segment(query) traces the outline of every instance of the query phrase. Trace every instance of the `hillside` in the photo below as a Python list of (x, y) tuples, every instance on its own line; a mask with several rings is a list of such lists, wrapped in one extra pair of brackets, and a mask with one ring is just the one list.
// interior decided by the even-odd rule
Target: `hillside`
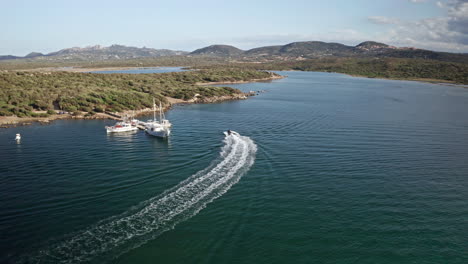
[(38, 115), (33, 111), (42, 110), (63, 110), (71, 112), (79, 111), (90, 112), (101, 112), (105, 110), (117, 112), (124, 110), (137, 110), (152, 106), (152, 98), (155, 97), (162, 102), (166, 102), (166, 97), (175, 98), (185, 100), (191, 99), (197, 94), (203, 99), (207, 99), (224, 96), (242, 95), (241, 91), (229, 87), (207, 86), (197, 85), (201, 83), (246, 81), (270, 78), (278, 75), (269, 72), (253, 70), (225, 69), (212, 69), (206, 70), (153, 74), (105, 74), (58, 72), (33, 73), (17, 72), (0, 73), (0, 116), (13, 116), (24, 117), (28, 116), (39, 117), (47, 114)]
[(233, 46), (227, 45), (212, 45), (204, 48), (198, 49), (190, 53), (190, 55), (200, 55), (219, 56), (236, 56), (240, 55), (244, 53), (244, 51)]
[(261, 57), (266, 58), (272, 56), (288, 58), (292, 58), (305, 57), (309, 58), (313, 57), (332, 56), (348, 56), (353, 54), (353, 47), (352, 47), (337, 43), (329, 43), (317, 41), (308, 41), (306, 42), (295, 42), (288, 44), (280, 46), (271, 46), (256, 48), (247, 51), (243, 54), (248, 57)]

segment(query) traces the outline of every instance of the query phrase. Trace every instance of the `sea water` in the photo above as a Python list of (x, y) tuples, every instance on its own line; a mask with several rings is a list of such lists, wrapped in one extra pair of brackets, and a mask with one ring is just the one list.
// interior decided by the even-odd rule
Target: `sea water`
[[(36, 124), (0, 130), (0, 262), (5, 263), (333, 263), (468, 263), (466, 228), (468, 216), (468, 90), (460, 87), (414, 82), (356, 78), (340, 74), (305, 72), (277, 72), (288, 78), (269, 82), (229, 85), (246, 91), (266, 90), (247, 100), (210, 104), (176, 106), (165, 115), (173, 122), (172, 135), (167, 141), (152, 137), (142, 132), (108, 135), (103, 127), (112, 124), (113, 120), (57, 120), (48, 125)], [(221, 132), (229, 129), (239, 132), (241, 137), (226, 138)], [(20, 143), (14, 140), (16, 132), (22, 135)]]

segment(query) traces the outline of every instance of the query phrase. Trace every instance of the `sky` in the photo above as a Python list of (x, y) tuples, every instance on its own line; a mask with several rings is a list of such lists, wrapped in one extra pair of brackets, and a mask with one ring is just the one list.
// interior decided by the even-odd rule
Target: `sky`
[(213, 44), (228, 44), (244, 49), (270, 45), (281, 45), (297, 41), (315, 41), (336, 42), (354, 46), (366, 40), (377, 41), (396, 46), (408, 46), (432, 50), (468, 53), (468, 0), (265, 0), (237, 0), (225, 1), (203, 0), (186, 1), (178, 0), (165, 1), (155, 0), (112, 1), (86, 0), (75, 1), (61, 0), (14, 0), (0, 0), (1, 8), (0, 25), (0, 55), (10, 55), (23, 56), (31, 52), (49, 53), (65, 48), (97, 45), (108, 46), (114, 44), (140, 47), (161, 48), (190, 51)]

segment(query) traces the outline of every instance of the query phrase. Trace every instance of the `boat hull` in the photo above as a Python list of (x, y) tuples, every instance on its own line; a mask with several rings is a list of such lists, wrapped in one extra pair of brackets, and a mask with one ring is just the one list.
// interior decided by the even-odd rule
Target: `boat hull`
[(158, 137), (165, 138), (169, 136), (171, 131), (166, 129), (155, 130), (147, 129), (146, 128), (145, 132), (150, 135), (153, 136)]
[(226, 136), (234, 135), (236, 136), (240, 136), (239, 133), (236, 132), (231, 130), (227, 130), (229, 131), (225, 131), (222, 133)]
[(116, 133), (127, 132), (136, 131), (139, 129), (136, 127), (124, 127), (120, 128), (110, 127), (106, 127), (106, 132), (109, 133)]

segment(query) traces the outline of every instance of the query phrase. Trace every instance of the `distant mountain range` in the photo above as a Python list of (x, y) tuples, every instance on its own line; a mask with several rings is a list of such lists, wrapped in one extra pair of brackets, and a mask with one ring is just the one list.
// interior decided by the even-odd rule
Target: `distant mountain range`
[(468, 53), (455, 53), (439, 52), (408, 47), (396, 47), (381, 43), (371, 41), (367, 41), (354, 46), (349, 46), (338, 43), (329, 43), (317, 41), (307, 41), (305, 42), (294, 42), (286, 45), (268, 46), (256, 48), (248, 50), (242, 50), (233, 46), (225, 45), (213, 45), (196, 50), (192, 52), (168, 50), (169, 49), (159, 49), (130, 47), (121, 45), (113, 45), (108, 47), (96, 46), (81, 48), (76, 47), (45, 54), (33, 52), (23, 57), (13, 56), (12, 55), (0, 56), (0, 60), (27, 59), (53, 61), (94, 61), (127, 59), (185, 55), (190, 56), (228, 57), (240, 60), (249, 61), (290, 60), (299, 60), (330, 57), (382, 57), (413, 58), (430, 59), (444, 61), (468, 63)]
[(232, 46), (224, 45), (214, 45), (192, 51), (189, 55), (217, 56), (232, 57), (237, 57), (246, 60), (267, 60), (271, 59), (282, 60), (298, 60), (329, 57), (385, 57), (408, 58), (417, 58), (456, 62), (468, 63), (468, 53), (455, 53), (439, 52), (408, 47), (397, 47), (378, 42), (370, 41), (363, 42), (355, 46), (349, 46), (338, 43), (329, 43), (317, 41), (307, 41), (305, 42), (295, 42), (284, 45), (259, 47), (245, 51)]
[(4, 56), (0, 56), (0, 60), (23, 59), (27, 59), (38, 58), (48, 60), (100, 60), (123, 59), (127, 59), (149, 57), (171, 56), (188, 54), (188, 52), (182, 51), (177, 51), (165, 49), (156, 49), (143, 47), (143, 48), (132, 47), (120, 45), (114, 45), (107, 47), (97, 45), (83, 48), (76, 47), (64, 49), (46, 54), (33, 52), (23, 57), (8, 55)]

